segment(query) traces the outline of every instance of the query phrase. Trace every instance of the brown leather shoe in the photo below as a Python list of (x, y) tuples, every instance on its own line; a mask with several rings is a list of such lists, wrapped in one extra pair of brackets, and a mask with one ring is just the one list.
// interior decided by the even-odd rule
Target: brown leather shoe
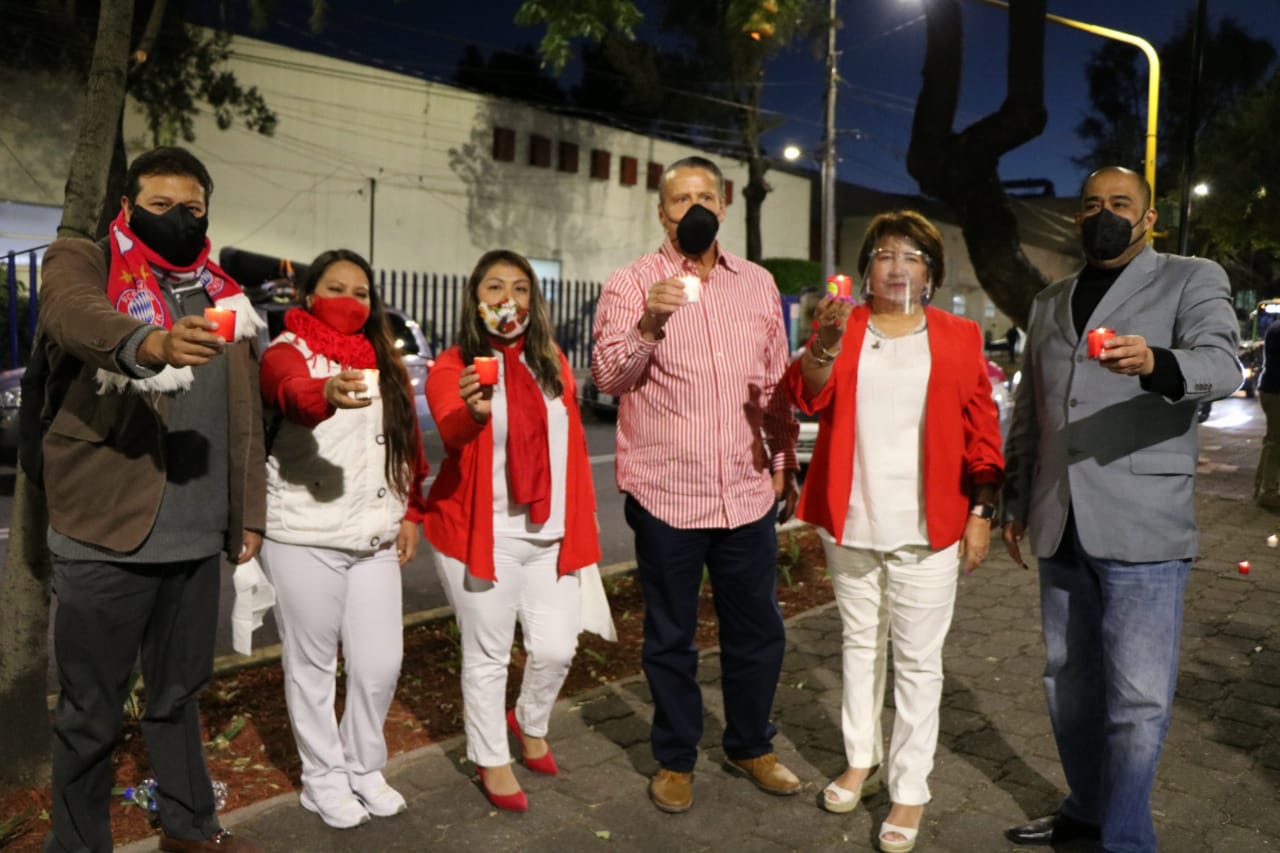
[(686, 812), (690, 809), (693, 801), (692, 788), (693, 772), (680, 772), (661, 768), (652, 779), (649, 788), (649, 796), (657, 808), (665, 812), (674, 814)]
[(229, 830), (221, 829), (209, 839), (200, 840), (178, 839), (167, 836), (162, 830), (158, 849), (170, 853), (262, 853), (259, 847), (239, 837), (234, 836)]
[(749, 759), (727, 759), (724, 766), (729, 772), (751, 779), (757, 787), (768, 793), (781, 796), (793, 795), (801, 791), (801, 782), (794, 774), (778, 761), (776, 753), (769, 753), (758, 757)]

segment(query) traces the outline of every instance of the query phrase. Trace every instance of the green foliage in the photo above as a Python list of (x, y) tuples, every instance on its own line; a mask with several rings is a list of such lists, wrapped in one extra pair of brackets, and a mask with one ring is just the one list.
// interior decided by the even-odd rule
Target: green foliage
[(211, 108), (219, 130), (229, 129), (238, 118), (251, 130), (270, 136), (277, 126), (277, 118), (256, 87), (244, 88), (225, 66), (231, 55), (231, 36), (227, 33), (202, 30), (187, 26), (172, 16), (166, 16), (154, 53), (140, 69), (128, 91), (142, 106), (154, 144), (175, 144), (179, 139), (190, 142), (195, 140), (194, 121), (203, 101)]
[(127, 720), (140, 721), (143, 715), (145, 707), (141, 677), (141, 673), (135, 670), (130, 676), (126, 685), (126, 696), (124, 704), (124, 710)]
[(635, 26), (641, 22), (643, 15), (632, 0), (524, 0), (516, 14), (515, 23), (524, 26), (546, 25), (547, 29), (539, 45), (540, 56), (558, 75), (571, 58), (571, 41), (576, 38), (586, 38), (599, 43), (610, 32), (619, 34), (628, 39), (633, 38)]
[(25, 824), (36, 814), (32, 808), (23, 812), (0, 820), (0, 848), (7, 846), (10, 842), (14, 841), (29, 831)]
[(781, 293), (788, 294), (798, 294), (808, 289), (822, 287), (823, 283), (821, 264), (815, 261), (793, 258), (765, 258), (761, 263), (773, 276)]
[(785, 542), (780, 549), (777, 564), (777, 575), (778, 583), (790, 588), (793, 583), (792, 573), (801, 564), (801, 550), (799, 540), (794, 529), (786, 533)]
[(1192, 202), (1191, 220), (1194, 230), (1192, 244), (1198, 251), (1224, 263), (1236, 287), (1254, 288), (1264, 295), (1274, 295), (1280, 282), (1280, 150), (1273, 142), (1280, 137), (1280, 72), (1276, 72), (1267, 84), (1245, 98), (1207, 134), (1201, 146), (1197, 178), (1203, 178), (1211, 187), (1210, 195)]

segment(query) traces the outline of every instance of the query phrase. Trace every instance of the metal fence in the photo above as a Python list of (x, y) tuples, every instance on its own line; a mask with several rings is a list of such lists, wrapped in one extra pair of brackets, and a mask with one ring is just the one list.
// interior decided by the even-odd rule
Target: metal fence
[[(15, 368), (26, 362), (34, 335), (38, 313), (38, 253), (47, 246), (40, 246), (20, 252), (9, 251), (5, 257), (4, 311), (6, 322), (5, 350), (3, 364), (9, 369)], [(25, 264), (27, 271), (26, 281), (19, 280), (19, 273)]]
[[(418, 322), (433, 352), (438, 353), (453, 345), (459, 321), (460, 298), (468, 276), (458, 275), (379, 270), (377, 274), (377, 284), (387, 304), (404, 312)], [(591, 331), (601, 287), (598, 282), (547, 279), (539, 282), (546, 297), (557, 341), (573, 368), (584, 368), (590, 365)]]

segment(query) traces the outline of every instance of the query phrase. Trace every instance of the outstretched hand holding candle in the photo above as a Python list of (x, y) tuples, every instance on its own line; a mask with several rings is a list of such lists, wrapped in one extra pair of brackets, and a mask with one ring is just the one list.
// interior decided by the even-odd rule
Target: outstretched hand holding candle
[[(496, 381), (496, 376), (489, 382), (484, 382), (479, 374), (480, 366), (480, 358), (476, 358), (474, 363), (465, 367), (459, 377), (459, 392), (475, 421), (482, 424), (487, 422), (491, 412), (491, 402)], [(493, 359), (493, 369), (496, 374), (496, 359)]]
[(1088, 332), (1088, 352), (1090, 358), (1096, 358), (1101, 366), (1117, 374), (1142, 376), (1151, 374), (1154, 368), (1154, 354), (1141, 335), (1118, 335), (1112, 330), (1101, 327)]

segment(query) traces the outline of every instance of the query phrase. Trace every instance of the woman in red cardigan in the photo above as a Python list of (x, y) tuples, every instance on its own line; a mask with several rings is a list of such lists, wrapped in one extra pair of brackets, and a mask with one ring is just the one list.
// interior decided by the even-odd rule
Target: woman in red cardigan
[[(607, 634), (612, 627), (604, 604), (603, 630), (593, 626), (583, 602), (604, 602), (596, 561), (600, 556), (590, 464), (569, 364), (555, 343), (546, 305), (529, 262), (512, 251), (488, 251), (476, 265), (463, 295), (458, 344), (441, 354), (428, 377), (425, 395), (448, 453), (428, 496), (424, 527), (433, 548), (437, 571), (455, 612), (462, 638), (462, 683), (468, 756), (479, 768), (481, 786), (495, 807), (523, 812), (529, 803), (512, 770), (507, 734), (508, 727), (520, 744), (527, 769), (551, 775), (558, 771), (545, 737), (552, 708), (570, 666), (581, 629)], [(507, 674), (516, 621), (520, 621), (527, 657), (521, 691), (514, 708), (504, 714)]]
[[(888, 777), (892, 807), (879, 832), (880, 849), (894, 853), (912, 851), (929, 792), (927, 781), (936, 747), (942, 680), (941, 652), (952, 616), (959, 567), (971, 572), (987, 555), (996, 494), (1004, 474), (998, 418), (986, 370), (981, 329), (976, 323), (925, 305), (945, 272), (940, 232), (923, 216), (911, 210), (876, 216), (867, 230), (857, 262), (864, 284), (865, 305), (829, 296), (815, 309), (815, 333), (786, 376), (787, 391), (800, 410), (819, 415), (819, 435), (796, 515), (819, 528), (842, 619), (844, 693), (841, 718), (848, 768), (824, 790), (822, 805), (831, 812), (849, 812)], [(894, 652), (895, 719), (887, 768), (881, 768), (881, 722), (886, 664), (886, 641), (891, 632)]]

